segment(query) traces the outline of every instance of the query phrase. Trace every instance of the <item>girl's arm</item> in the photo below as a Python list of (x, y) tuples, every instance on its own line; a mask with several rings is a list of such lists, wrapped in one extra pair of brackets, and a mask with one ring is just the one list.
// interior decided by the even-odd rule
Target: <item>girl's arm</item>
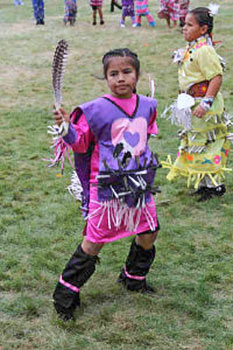
[(71, 147), (74, 152), (81, 153), (86, 153), (89, 148), (91, 142), (94, 142), (94, 136), (91, 131), (87, 122), (84, 114), (80, 115), (76, 124), (73, 124), (71, 120), (70, 119), (70, 115), (66, 113), (65, 109), (60, 108), (59, 111), (55, 111), (54, 114), (54, 120), (55, 122), (59, 127), (63, 120), (70, 124), (69, 125), (68, 134), (63, 137), (64, 141), (71, 146)]
[(206, 109), (203, 107), (205, 99), (210, 99), (210, 108), (212, 104), (211, 101), (211, 99), (213, 99), (213, 101), (217, 94), (220, 89), (222, 82), (222, 75), (218, 74), (220, 75), (217, 75), (209, 81), (209, 84), (205, 97), (204, 97), (202, 102), (194, 109), (193, 114), (194, 115), (199, 118), (202, 118), (206, 113), (208, 109)]

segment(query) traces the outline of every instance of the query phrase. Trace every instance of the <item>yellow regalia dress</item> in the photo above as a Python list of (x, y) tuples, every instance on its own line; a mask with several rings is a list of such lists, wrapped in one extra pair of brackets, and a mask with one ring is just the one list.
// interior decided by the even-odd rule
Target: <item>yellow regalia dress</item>
[[(187, 178), (187, 183), (188, 187), (192, 184), (196, 190), (201, 185), (209, 187), (215, 187), (222, 183), (225, 176), (225, 172), (231, 170), (226, 168), (226, 163), (231, 143), (230, 139), (232, 134), (229, 133), (229, 127), (232, 123), (229, 116), (224, 110), (224, 103), (222, 95), (219, 91), (210, 109), (202, 118), (198, 118), (190, 113), (191, 127), (189, 130), (184, 130), (180, 133), (181, 137), (181, 141), (176, 161), (173, 164), (169, 156), (167, 162), (162, 162), (163, 167), (171, 169), (167, 176), (169, 181), (181, 176)], [(206, 85), (201, 82), (209, 81), (218, 75), (222, 75), (223, 71), (219, 57), (212, 45), (210, 39), (206, 37), (201, 37), (189, 44), (183, 54), (179, 64), (178, 75), (180, 92), (189, 93), (191, 87), (198, 83), (200, 89), (203, 97), (207, 89)], [(202, 97), (194, 97), (195, 104), (192, 107), (192, 111), (201, 101)]]

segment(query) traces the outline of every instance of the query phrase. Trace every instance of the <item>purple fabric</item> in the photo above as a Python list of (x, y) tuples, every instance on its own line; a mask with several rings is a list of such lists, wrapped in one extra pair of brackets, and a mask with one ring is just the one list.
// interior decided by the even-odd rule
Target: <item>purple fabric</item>
[(89, 152), (85, 154), (78, 153), (74, 153), (75, 167), (76, 172), (82, 185), (83, 189), (82, 207), (84, 208), (83, 215), (84, 217), (86, 212), (87, 214), (89, 204), (90, 194), (90, 187), (89, 180), (90, 176), (91, 152)]
[[(91, 156), (93, 147), (91, 145), (87, 153), (80, 153), (74, 152), (74, 155), (75, 169), (80, 181), (83, 188), (82, 206), (83, 210), (82, 209), (83, 217), (86, 217), (88, 211), (90, 195), (90, 186), (89, 182), (91, 165)], [(72, 144), (76, 142), (75, 141), (77, 137), (77, 133), (72, 124), (73, 123), (70, 123), (69, 128), (69, 133), (65, 136), (63, 138), (68, 144)], [(76, 108), (71, 114), (70, 118), (71, 120), (75, 117), (75, 122), (77, 122), (82, 113), (79, 108)]]
[(76, 137), (77, 139), (77, 135), (76, 131), (71, 123), (69, 125), (69, 131), (67, 135), (63, 137), (64, 141), (70, 145), (74, 143), (75, 143)]
[(64, 0), (64, 7), (65, 11), (64, 20), (65, 23), (69, 21), (72, 23), (74, 23), (76, 19), (77, 9), (77, 4), (76, 0)]
[[(140, 121), (142, 125), (146, 125), (146, 134), (150, 120), (156, 109), (157, 101), (151, 98), (143, 96), (137, 96), (137, 106), (133, 116), (129, 116), (114, 103), (106, 98), (102, 97), (86, 103), (80, 106), (80, 110), (84, 113), (91, 130), (99, 144), (99, 173), (104, 174), (108, 168), (118, 173), (110, 178), (98, 182), (102, 186), (98, 188), (98, 200), (103, 201), (112, 199), (112, 192), (109, 185), (111, 185), (115, 188), (117, 193), (125, 191), (124, 184), (125, 171), (131, 171), (134, 178), (134, 172), (142, 168), (148, 168), (157, 164), (155, 159), (154, 159), (146, 141), (145, 146), (139, 156), (132, 156), (126, 168), (122, 169), (123, 170), (122, 176), (119, 172), (119, 159), (122, 163), (125, 152), (120, 152), (118, 159), (113, 157), (113, 153), (115, 148), (114, 137), (119, 137), (123, 125), (128, 123), (130, 129), (123, 132), (120, 136), (120, 142), (124, 142), (131, 148), (133, 153), (139, 143), (139, 136), (140, 130), (134, 131), (136, 123)], [(148, 184), (152, 185), (155, 177), (155, 169), (151, 167), (143, 177)], [(135, 199), (130, 195), (126, 200), (129, 206), (134, 206), (138, 197), (137, 189), (132, 181), (131, 187), (135, 193)], [(146, 197), (149, 198), (149, 191)], [(136, 159), (138, 157), (138, 163)], [(140, 143), (142, 138), (141, 135)], [(105, 164), (107, 164), (107, 169)]]
[(122, 0), (122, 15), (123, 17), (127, 17), (128, 16), (133, 17), (135, 16), (134, 5), (134, 1), (132, 0)]
[(132, 147), (136, 146), (139, 142), (140, 136), (138, 132), (133, 133), (128, 131), (125, 131), (123, 134), (125, 139)]

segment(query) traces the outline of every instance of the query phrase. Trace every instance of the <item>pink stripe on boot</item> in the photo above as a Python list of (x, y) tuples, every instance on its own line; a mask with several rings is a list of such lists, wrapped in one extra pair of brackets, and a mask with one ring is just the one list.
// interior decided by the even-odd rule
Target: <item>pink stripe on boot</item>
[(62, 276), (61, 274), (59, 281), (61, 284), (75, 292), (78, 293), (80, 292), (80, 288), (74, 286), (67, 282), (63, 280)]
[(131, 275), (127, 272), (126, 267), (125, 265), (124, 267), (124, 271), (126, 276), (131, 279), (140, 280), (145, 280), (146, 277), (145, 276), (141, 276)]

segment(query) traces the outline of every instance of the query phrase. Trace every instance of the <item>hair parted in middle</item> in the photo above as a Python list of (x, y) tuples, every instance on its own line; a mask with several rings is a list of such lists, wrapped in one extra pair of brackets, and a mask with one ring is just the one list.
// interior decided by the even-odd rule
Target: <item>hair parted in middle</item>
[(103, 57), (102, 60), (104, 73), (105, 79), (107, 76), (107, 72), (109, 64), (110, 59), (113, 57), (127, 57), (130, 59), (132, 66), (135, 68), (138, 79), (140, 72), (140, 62), (136, 53), (133, 52), (127, 48), (118, 48), (120, 49), (116, 49), (108, 51)]

